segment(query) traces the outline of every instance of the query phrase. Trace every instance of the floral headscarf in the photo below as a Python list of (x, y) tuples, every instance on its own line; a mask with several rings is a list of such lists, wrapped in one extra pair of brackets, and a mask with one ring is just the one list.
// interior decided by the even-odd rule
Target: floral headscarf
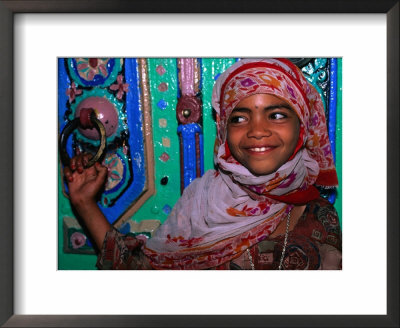
[[(159, 269), (202, 269), (218, 266), (241, 255), (246, 249), (268, 237), (295, 205), (304, 204), (320, 196), (315, 184), (327, 187), (337, 186), (337, 177), (328, 137), (322, 101), (318, 93), (306, 80), (299, 69), (289, 61), (284, 59), (244, 59), (234, 64), (221, 75), (214, 86), (212, 104), (217, 113), (218, 139), (218, 146), (215, 156), (218, 171), (208, 170), (202, 178), (195, 180), (187, 187), (166, 221), (144, 247), (144, 251), (153, 266)], [(249, 96), (262, 93), (272, 94), (285, 100), (298, 115), (300, 122), (300, 133), (299, 140), (293, 155), (276, 172), (263, 176), (255, 176), (231, 155), (226, 141), (227, 121), (231, 112), (240, 101)]]

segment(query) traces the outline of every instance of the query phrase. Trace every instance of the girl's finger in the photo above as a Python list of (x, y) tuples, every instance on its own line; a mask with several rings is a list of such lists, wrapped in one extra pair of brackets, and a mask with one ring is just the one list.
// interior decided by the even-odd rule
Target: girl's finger
[(97, 161), (94, 165), (95, 168), (97, 172), (101, 172), (100, 171), (102, 167), (102, 165), (98, 162)]
[(88, 155), (84, 155), (86, 156), (83, 156), (83, 164), (86, 168), (87, 163), (88, 165), (89, 158), (88, 160)]
[(95, 164), (96, 169), (98, 173), (96, 179), (96, 183), (100, 186), (103, 184), (106, 178), (108, 170), (107, 167), (103, 166), (97, 162)]
[(69, 166), (69, 167), (73, 172), (76, 168), (76, 161), (77, 157), (76, 156), (72, 158), (71, 158)]
[(71, 171), (69, 167), (65, 167), (64, 170), (64, 175), (66, 179), (68, 182), (72, 182), (73, 180), (72, 172)]
[(81, 154), (77, 156), (76, 165), (76, 166), (78, 173), (83, 173), (84, 170), (83, 165), (83, 154), (82, 156)]
[(89, 154), (85, 153), (83, 156), (83, 163), (85, 167), (89, 161), (90, 160), (92, 156)]

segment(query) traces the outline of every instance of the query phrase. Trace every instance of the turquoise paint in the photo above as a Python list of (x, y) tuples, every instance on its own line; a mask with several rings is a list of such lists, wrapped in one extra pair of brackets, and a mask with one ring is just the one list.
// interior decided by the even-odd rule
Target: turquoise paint
[(337, 81), (337, 113), (336, 122), (337, 120), (336, 127), (336, 166), (338, 177), (339, 182), (339, 186), (337, 189), (337, 198), (335, 203), (335, 207), (338, 213), (341, 226), (343, 221), (342, 214), (342, 204), (343, 200), (342, 185), (343, 184), (342, 177), (342, 90), (342, 58), (338, 58), (338, 65), (337, 70), (338, 74)]
[(324, 108), (326, 112), (327, 109), (327, 102), (326, 97), (322, 88), (318, 84), (325, 82), (328, 76), (325, 70), (328, 62), (326, 58), (317, 58), (312, 62), (308, 63), (306, 66), (302, 68), (302, 71), (307, 80), (313, 85), (320, 95), (323, 102)]
[[(170, 58), (148, 58), (148, 75), (151, 99), (152, 115), (152, 130), (153, 134), (155, 194), (150, 197), (132, 217), (133, 221), (140, 222), (144, 220), (152, 219), (159, 220), (161, 223), (165, 221), (169, 213), (163, 209), (172, 208), (180, 196), (180, 180), (179, 139), (177, 131), (178, 125), (176, 117), (176, 108), (178, 96), (177, 69), (177, 64), (176, 59)], [(170, 139), (170, 147), (165, 147), (162, 142), (162, 137), (166, 137)], [(159, 100), (163, 100), (167, 103), (167, 107), (163, 110), (158, 107)], [(166, 83), (168, 87), (166, 91), (160, 91), (158, 87), (161, 83)], [(164, 162), (159, 159), (165, 151), (170, 158)], [(166, 175), (168, 178), (168, 182), (165, 186), (160, 182)], [(160, 119), (163, 123), (160, 126)], [(159, 66), (158, 70), (161, 74), (156, 71)]]

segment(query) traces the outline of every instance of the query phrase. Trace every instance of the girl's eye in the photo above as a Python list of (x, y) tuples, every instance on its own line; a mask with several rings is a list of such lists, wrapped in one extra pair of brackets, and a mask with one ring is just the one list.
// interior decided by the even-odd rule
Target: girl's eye
[(282, 113), (276, 112), (277, 113), (272, 113), (270, 116), (271, 119), (277, 120), (287, 118), (287, 116), (286, 115)]
[(245, 118), (241, 116), (234, 116), (232, 117), (231, 117), (229, 121), (231, 122), (229, 123), (241, 123), (245, 121)]

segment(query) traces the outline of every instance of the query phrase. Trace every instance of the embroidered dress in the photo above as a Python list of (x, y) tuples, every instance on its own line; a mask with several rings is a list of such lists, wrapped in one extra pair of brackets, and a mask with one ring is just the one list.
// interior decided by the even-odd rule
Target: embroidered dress
[[(216, 171), (210, 169), (202, 177), (195, 180), (187, 187), (165, 222), (147, 242), (140, 246), (144, 255), (141, 259), (148, 262), (153, 269), (204, 269), (215, 268), (226, 265), (241, 256), (246, 249), (251, 248), (268, 238), (296, 205), (306, 205), (320, 197), (316, 186), (333, 187), (337, 186), (337, 178), (329, 142), (322, 102), (318, 93), (306, 80), (299, 69), (289, 61), (284, 59), (247, 59), (237, 62), (220, 75), (213, 89), (213, 106), (217, 113), (218, 141), (215, 156)], [(285, 100), (296, 114), (300, 123), (300, 133), (294, 153), (281, 167), (271, 174), (260, 176), (255, 176), (232, 156), (226, 141), (227, 121), (232, 111), (241, 100), (256, 94), (271, 94)], [(111, 242), (109, 235), (106, 240), (106, 252), (112, 252), (107, 246)], [(122, 239), (115, 232), (111, 232), (118, 240), (118, 246)], [(125, 257), (125, 250), (122, 246), (121, 251)]]
[[(284, 270), (317, 270), (341, 269), (341, 231), (337, 214), (332, 205), (326, 199), (320, 198), (310, 202), (294, 228), (289, 234), (283, 265)], [(134, 237), (123, 235), (114, 229), (108, 232), (104, 242), (104, 246), (98, 260), (97, 265), (100, 269), (133, 269), (137, 270), (152, 269), (150, 263), (141, 251), (143, 243)], [(250, 248), (252, 259), (256, 270), (273, 270), (278, 268), (282, 251), (284, 236), (280, 235), (274, 238), (268, 238)], [(251, 265), (246, 250), (237, 258), (218, 266), (209, 268), (219, 270), (251, 270)]]

